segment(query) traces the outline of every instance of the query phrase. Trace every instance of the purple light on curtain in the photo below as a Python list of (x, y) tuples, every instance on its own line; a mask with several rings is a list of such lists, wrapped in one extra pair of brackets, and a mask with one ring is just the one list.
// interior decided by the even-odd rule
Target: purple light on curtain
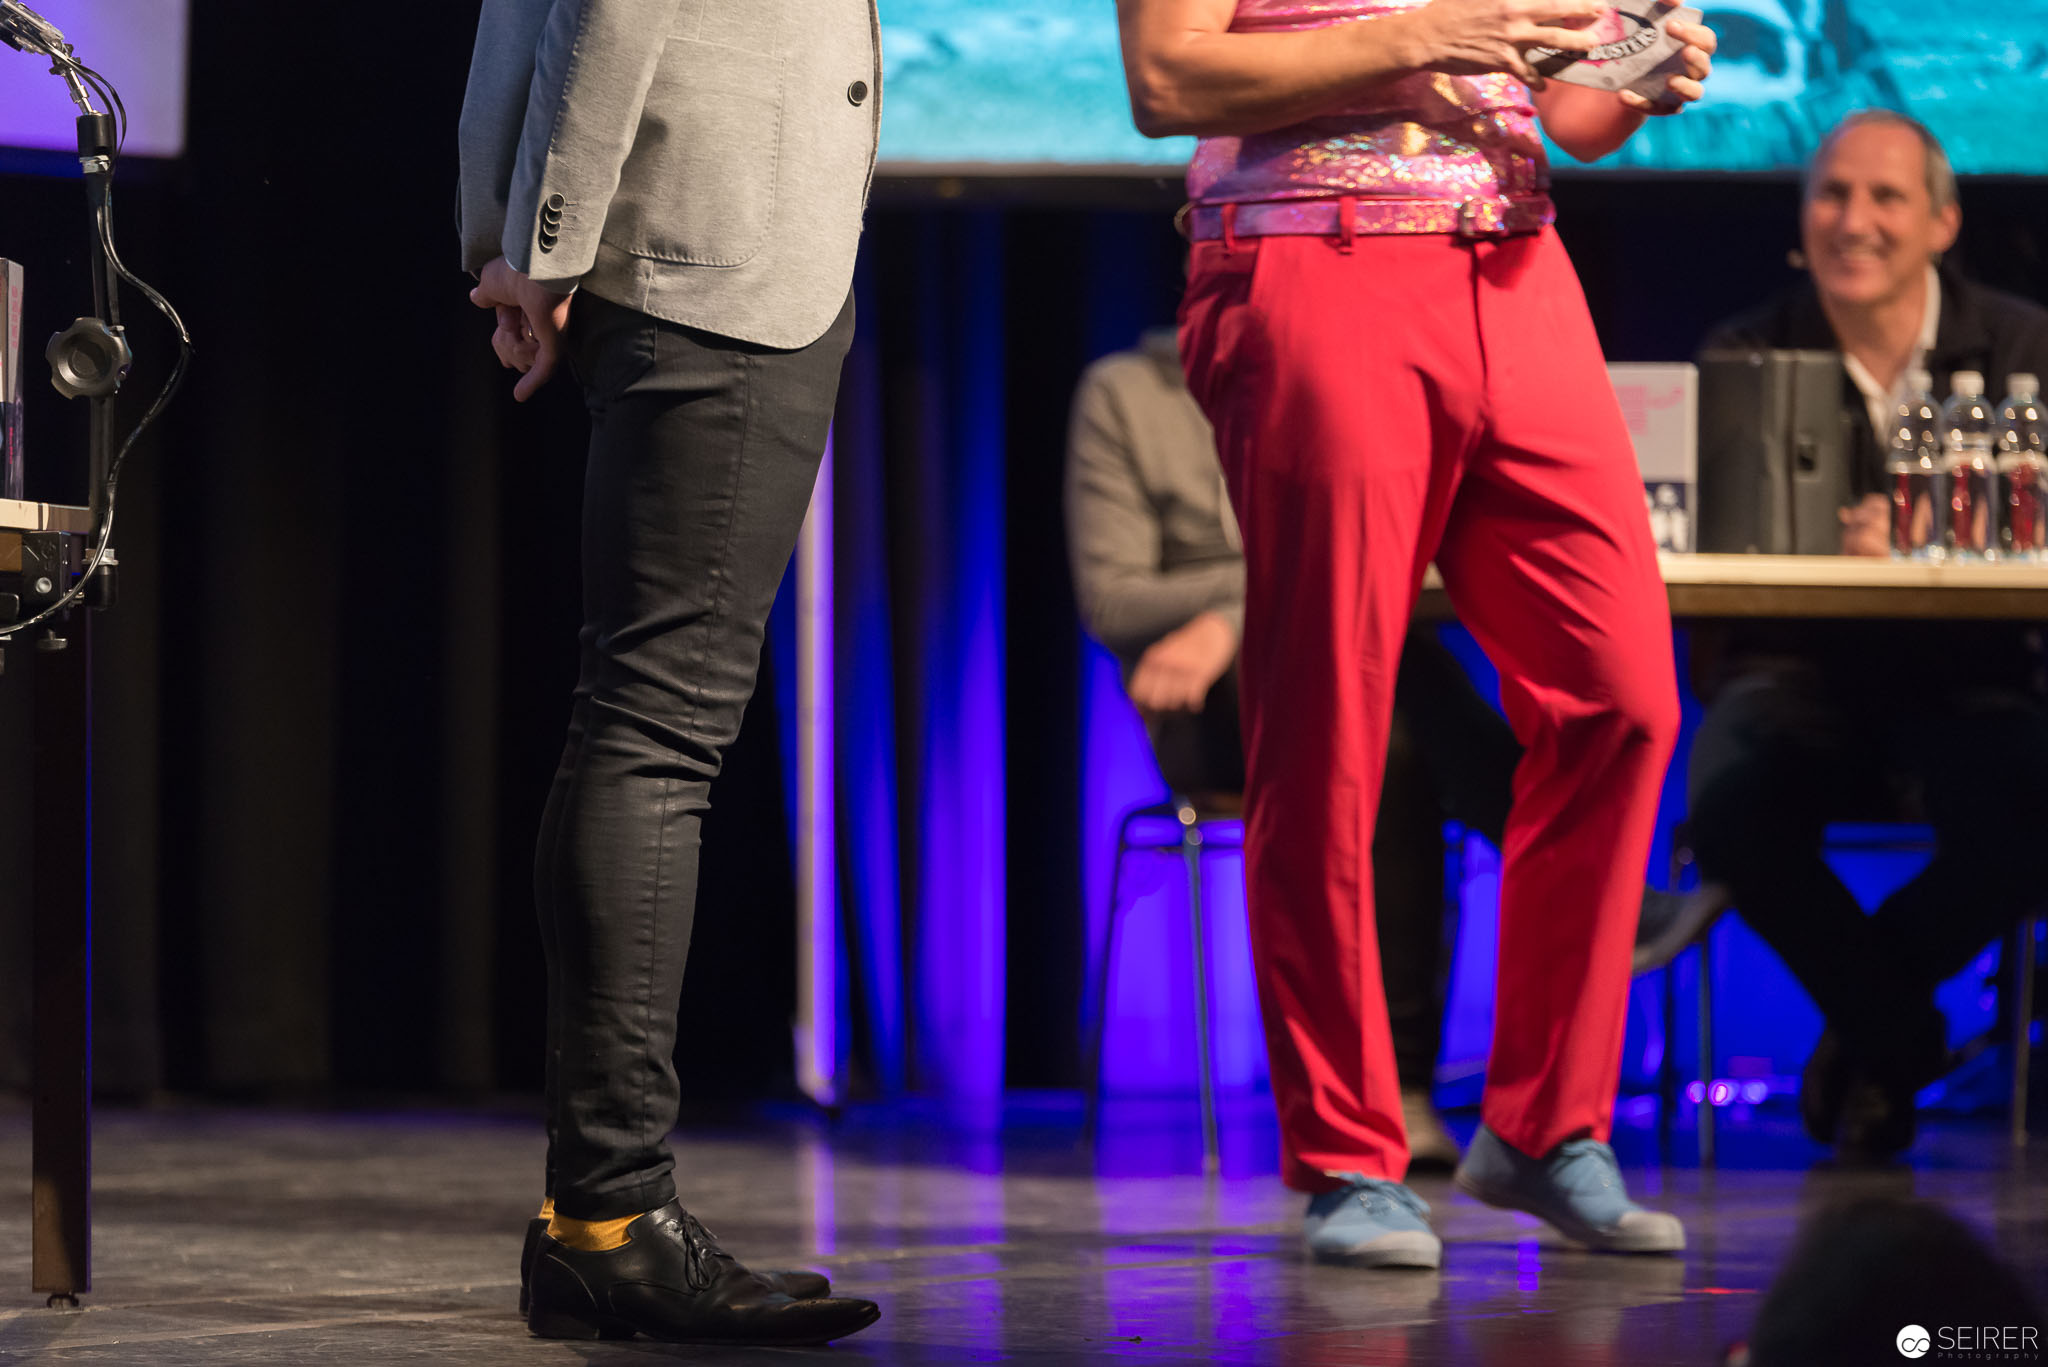
[[(843, 373), (841, 411), (835, 423), (836, 622), (836, 694), (841, 904), (850, 981), (856, 980), (874, 1087), (886, 1096), (900, 1093), (906, 1084), (904, 975), (901, 924), (903, 901), (899, 851), (896, 685), (887, 543), (888, 519), (880, 417), (881, 391), (875, 321), (881, 315), (870, 267), (856, 274), (856, 314), (863, 321)], [(841, 994), (844, 1031), (852, 1034), (852, 991)]]
[(998, 1096), (1003, 1084), (1006, 936), (1006, 835), (1004, 689), (1005, 444), (1003, 430), (1003, 244), (1000, 218), (986, 214), (968, 216), (942, 245), (949, 269), (929, 274), (920, 299), (928, 374), (950, 381), (928, 401), (943, 408), (945, 440), (935, 467), (923, 471), (929, 566), (922, 649), (924, 661), (916, 941), (918, 1027), (914, 1034), (919, 1086), (960, 1098)]
[[(61, 30), (81, 61), (105, 73), (117, 87), (129, 112), (131, 126), (125, 150), (131, 155), (178, 156), (184, 149), (188, 26), (185, 0), (37, 0), (33, 7)], [(48, 63), (10, 50), (0, 54), (0, 146), (75, 152), (77, 111), (62, 80), (48, 73)]]
[[(1130, 853), (1121, 890), (1122, 912), (1104, 1041), (1103, 1082), (1110, 1093), (1192, 1093), (1197, 1085), (1191, 944), (1185, 868), (1177, 853)], [(1123, 690), (1117, 663), (1102, 647), (1090, 641), (1083, 659), (1083, 771), (1080, 822), (1092, 985), (1102, 949), (1121, 813), (1166, 796), (1141, 722)], [(1205, 923), (1208, 931), (1212, 1042), (1219, 1086), (1247, 1088), (1265, 1083), (1266, 1066), (1246, 924), (1241, 857), (1218, 850), (1206, 856), (1203, 865)]]

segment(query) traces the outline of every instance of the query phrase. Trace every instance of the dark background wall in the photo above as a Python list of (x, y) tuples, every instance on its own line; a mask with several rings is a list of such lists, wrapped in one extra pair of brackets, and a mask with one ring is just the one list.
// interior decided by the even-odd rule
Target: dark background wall
[[(117, 228), (129, 263), (182, 307), (200, 350), (189, 388), (123, 483), (123, 603), (99, 622), (98, 1077), (106, 1090), (267, 1096), (521, 1091), (537, 1086), (540, 971), (527, 891), (530, 840), (558, 744), (573, 667), (582, 414), (569, 384), (515, 409), (454, 262), (454, 131), (477, 6), (414, 6), (406, 43), (369, 43), (350, 8), (195, 0), (190, 148), (181, 162), (123, 167)], [(997, 394), (1004, 461), (1008, 878), (1007, 1077), (1022, 1085), (1072, 1082), (1082, 947), (1077, 853), (1055, 837), (1075, 794), (1079, 654), (1057, 505), (1067, 394), (1084, 363), (1171, 316), (1180, 273), (1173, 184), (898, 182), (878, 186), (860, 278), (862, 321), (841, 423), (869, 432), (871, 477), (957, 458), (960, 424), (931, 420), (949, 384)], [(1561, 224), (1612, 359), (1683, 359), (1709, 324), (1790, 280), (1797, 188), (1788, 181), (1573, 178), (1560, 185)], [(772, 662), (707, 824), (702, 905), (686, 1006), (683, 1067), (693, 1095), (749, 1095), (788, 1088), (793, 906)], [(87, 307), (79, 188), (61, 159), (0, 162), (0, 253), (29, 267), (29, 336), (43, 338)], [(12, 648), (0, 686), (0, 1081), (25, 1076), (26, 650)], [(2042, 300), (2048, 182), (1966, 184), (1964, 257), (1983, 278)], [(30, 406), (31, 497), (75, 500), (81, 417), (39, 387)], [(842, 487), (839, 517), (868, 517), (906, 600), (927, 572), (912, 507)], [(171, 358), (168, 333), (130, 301), (139, 364), (126, 400), (138, 412)], [(996, 340), (965, 378), (933, 358), (963, 310)], [(884, 1083), (904, 1075), (892, 1060), (865, 1058), (861, 1075)], [(5, 79), (41, 79), (24, 60)]]

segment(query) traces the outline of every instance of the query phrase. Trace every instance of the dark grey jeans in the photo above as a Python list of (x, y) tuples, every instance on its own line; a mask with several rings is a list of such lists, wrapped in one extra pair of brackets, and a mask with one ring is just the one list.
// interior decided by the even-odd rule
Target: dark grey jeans
[(798, 351), (773, 351), (666, 322), (582, 293), (573, 306), (567, 348), (593, 423), (581, 517), (584, 626), (568, 738), (542, 821), (536, 860), (536, 896), (548, 977), (547, 1049), (548, 1191), (565, 1217), (594, 1220), (625, 1218), (663, 1205), (675, 1196), (667, 1139), (681, 1100), (673, 1063), (677, 1012), (693, 918), (701, 814), (755, 684), (767, 617), (810, 500), (853, 327), (852, 299), (820, 340)]

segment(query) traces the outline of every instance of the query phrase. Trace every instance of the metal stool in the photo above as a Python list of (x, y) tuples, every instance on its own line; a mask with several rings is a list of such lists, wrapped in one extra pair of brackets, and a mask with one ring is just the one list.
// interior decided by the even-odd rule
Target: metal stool
[[(1206, 848), (1242, 851), (1241, 811), (1236, 797), (1212, 797), (1199, 807), (1191, 798), (1175, 795), (1165, 802), (1144, 805), (1127, 811), (1120, 822), (1103, 942), (1098, 962), (1090, 1028), (1084, 1130), (1084, 1142), (1095, 1143), (1100, 1120), (1103, 1057), (1118, 926), (1123, 910), (1119, 897), (1126, 856), (1134, 852), (1174, 852), (1182, 858), (1187, 876), (1195, 987), (1194, 995), (1205, 1172), (1216, 1171), (1220, 1154), (1215, 1101), (1210, 1026), (1210, 994), (1201, 863)], [(1134, 829), (1147, 822), (1171, 822), (1171, 837), (1155, 840), (1134, 838)], [(1226, 837), (1229, 827), (1236, 827), (1236, 839)], [(1213, 839), (1220, 830), (1227, 833), (1223, 841)]]

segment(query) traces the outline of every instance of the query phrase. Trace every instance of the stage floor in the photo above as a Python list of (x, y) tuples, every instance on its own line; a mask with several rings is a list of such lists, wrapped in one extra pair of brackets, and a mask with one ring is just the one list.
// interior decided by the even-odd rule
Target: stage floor
[(1699, 1171), (1687, 1128), (1665, 1139), (1647, 1125), (1617, 1138), (1634, 1189), (1687, 1219), (1692, 1246), (1682, 1259), (1621, 1259), (1580, 1253), (1547, 1241), (1536, 1223), (1453, 1196), (1444, 1178), (1419, 1180), (1447, 1244), (1441, 1273), (1366, 1272), (1308, 1265), (1297, 1256), (1299, 1199), (1277, 1185), (1266, 1103), (1248, 1096), (1231, 1104), (1223, 1176), (1200, 1176), (1191, 1106), (1113, 1104), (1100, 1158), (1076, 1150), (1077, 1105), (1065, 1098), (1014, 1098), (999, 1115), (909, 1105), (851, 1111), (834, 1125), (795, 1110), (687, 1127), (676, 1139), (685, 1201), (748, 1263), (820, 1267), (844, 1290), (882, 1303), (881, 1323), (833, 1349), (745, 1351), (533, 1341), (514, 1311), (520, 1237), (537, 1201), (541, 1143), (534, 1119), (497, 1112), (314, 1113), (249, 1110), (102, 1112), (96, 1154), (96, 1284), (79, 1313), (50, 1312), (29, 1291), (27, 1113), (0, 1112), (0, 1362), (351, 1364), (640, 1363), (669, 1356), (692, 1361), (1077, 1362), (1360, 1364), (1708, 1364), (1745, 1331), (1804, 1211), (1827, 1199), (1862, 1192), (1910, 1193), (1941, 1203), (1981, 1230), (2048, 1302), (2048, 1143), (2014, 1152), (1994, 1122), (1933, 1122), (1905, 1170), (1853, 1173), (1820, 1167), (1789, 1113), (1758, 1110), (1724, 1133), (1724, 1166)]

